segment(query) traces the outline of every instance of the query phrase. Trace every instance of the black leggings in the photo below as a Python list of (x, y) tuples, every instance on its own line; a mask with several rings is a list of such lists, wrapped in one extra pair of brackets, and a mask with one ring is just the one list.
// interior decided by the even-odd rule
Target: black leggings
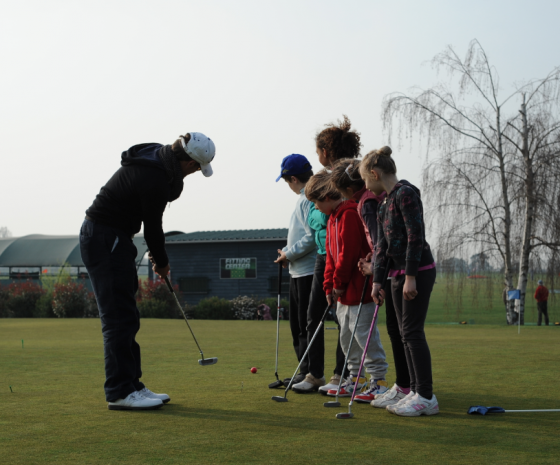
[(393, 302), (393, 298), (391, 290), (391, 280), (388, 280), (384, 288), (385, 292), (386, 325), (392, 348), (396, 374), (396, 379), (395, 383), (402, 388), (410, 388), (410, 375), (404, 346), (399, 327), (399, 324)]
[(392, 296), (401, 336), (404, 347), (410, 375), (410, 389), (427, 399), (431, 399), (433, 395), (433, 387), (431, 361), (431, 356), (424, 332), (424, 325), (429, 305), (430, 298), (436, 276), (436, 270), (433, 268), (425, 271), (420, 271), (416, 277), (416, 287), (419, 294), (412, 300), (408, 301), (403, 298), (403, 289), (405, 281), (405, 275), (401, 275), (392, 279)]

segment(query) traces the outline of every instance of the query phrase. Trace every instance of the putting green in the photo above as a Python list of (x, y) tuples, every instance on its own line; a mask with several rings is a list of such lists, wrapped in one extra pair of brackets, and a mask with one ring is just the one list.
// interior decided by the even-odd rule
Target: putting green
[[(469, 405), (501, 406), (508, 409), (560, 408), (557, 391), (560, 354), (559, 327), (523, 327), (519, 336), (516, 328), (492, 326), (427, 326), (427, 332), (433, 358), (435, 389), (442, 413), (434, 417), (400, 418), (368, 405), (355, 405), (352, 420), (335, 420), (335, 414), (346, 409), (323, 408), (324, 396), (288, 394), (289, 403), (273, 403), (271, 396), (283, 392), (268, 390), (267, 385), (274, 380), (275, 321), (193, 321), (193, 328), (207, 356), (220, 358), (217, 365), (202, 368), (197, 362), (199, 355), (183, 320), (143, 320), (138, 339), (143, 351), (144, 382), (155, 392), (168, 392), (172, 402), (156, 412), (108, 412), (103, 393), (103, 351), (99, 319), (56, 320), (0, 319), (0, 463), (123, 464), (238, 464), (431, 463), (453, 464), (472, 463), (558, 463), (557, 439), (560, 435), (560, 413), (508, 414), (482, 417), (465, 415)], [(280, 375), (287, 378), (296, 367), (287, 321), (281, 325)], [(332, 371), (337, 331), (326, 331), (328, 375)], [(386, 327), (379, 327), (390, 364), (389, 383), (395, 381)], [(256, 375), (249, 371), (253, 365), (259, 369)]]

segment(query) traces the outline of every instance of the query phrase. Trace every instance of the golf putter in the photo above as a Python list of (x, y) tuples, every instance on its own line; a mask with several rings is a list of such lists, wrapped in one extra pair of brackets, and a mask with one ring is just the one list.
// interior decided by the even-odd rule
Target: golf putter
[[(361, 362), (357, 376), (357, 381), (360, 378), (368, 348), (369, 346), (373, 330), (375, 327), (376, 322), (380, 305), (377, 303), (374, 314), (368, 335), (367, 341), (363, 351)], [(348, 412), (337, 413), (336, 418), (338, 419), (349, 419), (355, 417), (351, 410), (356, 393), (357, 389), (357, 382), (355, 383), (351, 398), (348, 407)], [(389, 261), (387, 264), (387, 269), (382, 285), (382, 289), (386, 281), (389, 270)]]
[(186, 322), (188, 326), (194, 340), (198, 348), (200, 354), (202, 358), (197, 361), (201, 366), (205, 366), (212, 365), (216, 364), (218, 361), (217, 357), (209, 358), (205, 358), (198, 342), (191, 327), (187, 317), (182, 307), (172, 286), (169, 280), (169, 276), (165, 276), (165, 281), (167, 285), (170, 292), (171, 292), (175, 299), (177, 306), (180, 310), (183, 315)]
[(278, 371), (278, 364), (279, 342), (279, 323), (281, 303), (281, 295), (282, 273), (282, 263), (279, 263), (278, 278), (278, 288), (277, 307), (276, 344), (276, 351), (275, 374), (276, 380), (268, 386), (270, 389), (274, 389), (284, 387), (283, 382), (279, 380)]
[(285, 390), (284, 396), (273, 396), (271, 400), (278, 402), (288, 402), (287, 394), (292, 385), (294, 379), (298, 372), (301, 365), (307, 356), (308, 353), (324, 323), (324, 321), (330, 309), (331, 305), (329, 304), (326, 309), (312, 338), (293, 375), (289, 382), (288, 386)]
[[(369, 276), (366, 276), (363, 289), (361, 298), (360, 303), (357, 314), (356, 324), (353, 330), (351, 339), (348, 348), (346, 355), (342, 372), (344, 374), (346, 371), (348, 360), (354, 340), (355, 334), (359, 320), (363, 303), (367, 289), (369, 281)], [(328, 408), (333, 407), (339, 407), (342, 405), (339, 401), (339, 394), (343, 379), (341, 378), (337, 390), (336, 396), (334, 401), (329, 401), (324, 403), (323, 406)], [(359, 380), (359, 377), (356, 379)]]

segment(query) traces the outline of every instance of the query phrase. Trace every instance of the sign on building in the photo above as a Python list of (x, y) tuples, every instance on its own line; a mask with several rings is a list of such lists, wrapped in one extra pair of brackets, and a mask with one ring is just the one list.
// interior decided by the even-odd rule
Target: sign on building
[(220, 258), (220, 279), (240, 279), (257, 278), (257, 258)]

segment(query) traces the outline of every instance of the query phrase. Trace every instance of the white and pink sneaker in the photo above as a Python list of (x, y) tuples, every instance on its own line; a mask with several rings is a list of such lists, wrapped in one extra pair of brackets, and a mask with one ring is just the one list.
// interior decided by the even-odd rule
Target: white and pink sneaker
[(371, 406), (379, 408), (385, 408), (390, 405), (394, 405), (406, 397), (406, 395), (397, 384), (394, 384), (392, 388), (381, 394), (375, 396), (375, 397), (370, 403)]
[(394, 406), (390, 411), (399, 416), (403, 416), (412, 417), (424, 415), (432, 415), (439, 414), (439, 407), (437, 399), (435, 395), (429, 400), (416, 393), (416, 394), (409, 398), (409, 399)]

